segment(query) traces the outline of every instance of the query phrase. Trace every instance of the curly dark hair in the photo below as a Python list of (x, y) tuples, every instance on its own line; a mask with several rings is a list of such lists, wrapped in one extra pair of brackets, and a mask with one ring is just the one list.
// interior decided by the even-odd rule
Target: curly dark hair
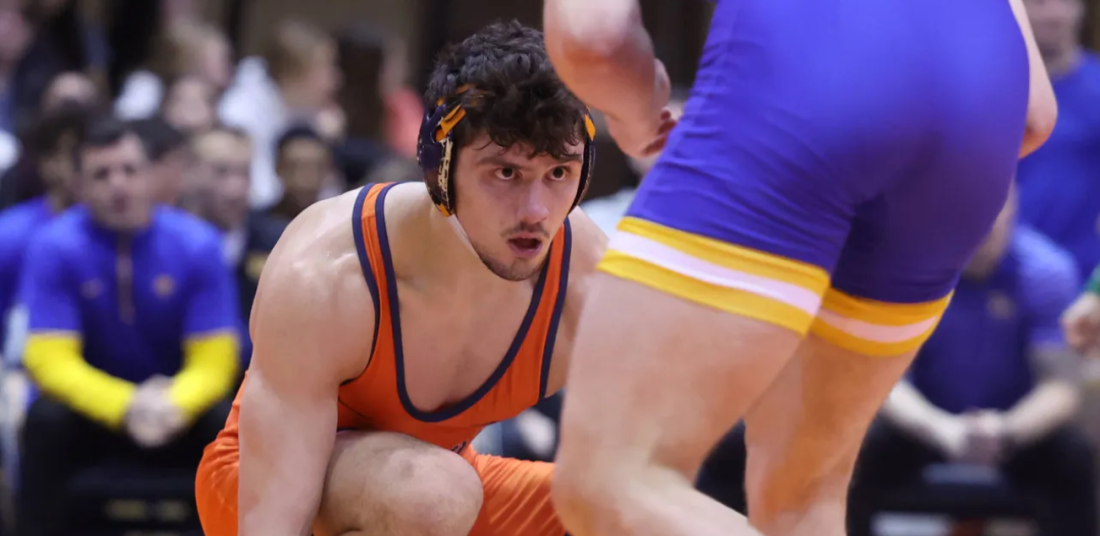
[[(568, 146), (585, 141), (584, 120), (587, 110), (584, 104), (566, 88), (555, 72), (546, 52), (542, 32), (513, 21), (495, 22), (457, 44), (447, 48), (439, 55), (426, 91), (429, 106), (434, 108), (439, 98), (449, 103), (459, 101), (466, 112), (466, 118), (458, 124), (454, 133), (456, 147), (463, 147), (481, 133), (486, 133), (493, 142), (506, 148), (520, 142), (532, 147), (532, 155), (547, 155), (559, 159), (570, 153)], [(469, 90), (457, 96), (458, 87), (469, 86)]]

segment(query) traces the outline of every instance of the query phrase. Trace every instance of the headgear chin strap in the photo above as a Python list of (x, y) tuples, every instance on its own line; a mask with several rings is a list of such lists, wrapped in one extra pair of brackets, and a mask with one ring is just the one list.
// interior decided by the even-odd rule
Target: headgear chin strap
[[(431, 198), (439, 210), (446, 216), (454, 215), (455, 199), (453, 184), (454, 129), (467, 114), (456, 97), (470, 90), (471, 86), (460, 86), (455, 94), (449, 100), (441, 99), (437, 101), (435, 109), (426, 114), (422, 123), (418, 141), (417, 154), (418, 163), (424, 172), (425, 181)], [(595, 158), (595, 125), (590, 115), (586, 110), (584, 118), (586, 136), (580, 182), (572, 208), (576, 207), (582, 200), (590, 183), (590, 177)]]

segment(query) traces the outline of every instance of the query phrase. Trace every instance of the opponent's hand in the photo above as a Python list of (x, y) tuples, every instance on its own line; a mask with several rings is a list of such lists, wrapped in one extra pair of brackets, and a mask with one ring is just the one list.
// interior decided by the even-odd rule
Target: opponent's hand
[(124, 428), (133, 441), (143, 448), (155, 448), (165, 445), (173, 439), (182, 431), (186, 424), (182, 411), (170, 400), (169, 391), (171, 380), (162, 376), (155, 376), (140, 385), (128, 410), (124, 420)]
[(655, 102), (660, 103), (651, 114), (647, 114), (640, 117), (620, 117), (607, 113), (607, 124), (609, 133), (623, 152), (629, 157), (641, 159), (651, 156), (662, 150), (667, 142), (668, 135), (677, 123), (677, 119), (667, 106), (671, 93), (671, 86), (666, 69), (660, 60), (655, 60), (655, 73), (654, 88)]
[(1061, 318), (1061, 323), (1067, 343), (1076, 351), (1084, 353), (1100, 345), (1100, 296), (1092, 292), (1085, 292), (1064, 312)]

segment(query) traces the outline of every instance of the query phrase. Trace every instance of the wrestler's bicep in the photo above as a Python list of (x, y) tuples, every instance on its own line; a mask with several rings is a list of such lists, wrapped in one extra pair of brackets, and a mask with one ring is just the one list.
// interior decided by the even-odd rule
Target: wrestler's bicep
[(358, 373), (360, 368), (356, 361), (368, 351), (370, 334), (347, 324), (351, 321), (371, 323), (370, 299), (364, 299), (366, 310), (350, 310), (362, 307), (328, 274), (312, 272), (308, 266), (291, 265), (274, 266), (275, 274), (263, 282), (270, 287), (278, 287), (279, 292), (267, 294), (265, 301), (255, 309), (253, 325), (254, 350), (251, 368), (243, 389), (240, 413), (240, 526), (242, 535), (278, 533), (280, 526), (307, 535), (320, 501), (324, 477), (332, 451), (337, 423), (337, 397), (340, 383)]

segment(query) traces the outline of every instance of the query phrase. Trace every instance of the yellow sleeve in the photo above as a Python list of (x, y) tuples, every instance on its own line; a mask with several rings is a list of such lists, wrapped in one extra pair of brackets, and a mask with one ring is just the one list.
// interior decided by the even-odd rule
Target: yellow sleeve
[(24, 365), (33, 380), (43, 393), (64, 404), (81, 414), (112, 429), (120, 428), (136, 389), (135, 384), (110, 375), (88, 364), (82, 356), (82, 341), (76, 333), (65, 333), (31, 334), (26, 343), (24, 354)]
[(234, 333), (219, 332), (190, 338), (185, 344), (183, 369), (174, 377), (170, 393), (171, 401), (182, 409), (189, 419), (193, 420), (218, 401), (225, 397), (233, 386), (238, 368), (238, 340)]

